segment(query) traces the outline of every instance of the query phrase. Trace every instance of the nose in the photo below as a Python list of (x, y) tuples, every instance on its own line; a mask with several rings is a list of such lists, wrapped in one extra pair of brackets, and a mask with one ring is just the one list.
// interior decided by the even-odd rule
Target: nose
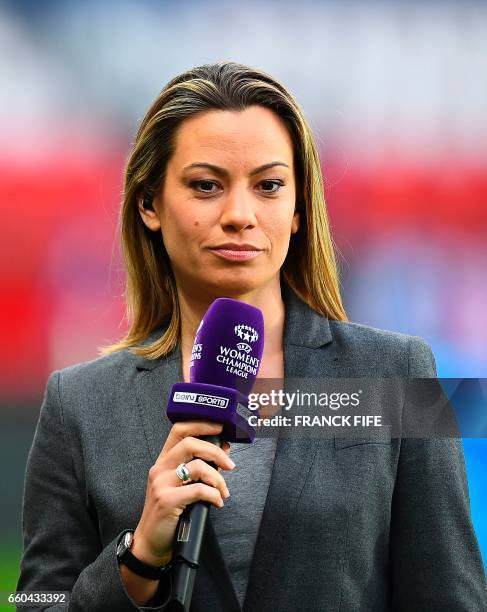
[(257, 225), (257, 220), (251, 197), (246, 192), (244, 189), (233, 189), (227, 196), (224, 201), (220, 219), (220, 223), (223, 229), (232, 229), (239, 231), (252, 228)]

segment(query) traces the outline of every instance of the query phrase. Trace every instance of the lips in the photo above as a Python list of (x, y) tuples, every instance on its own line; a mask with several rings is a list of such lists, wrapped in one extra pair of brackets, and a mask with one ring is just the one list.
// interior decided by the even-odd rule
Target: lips
[(211, 250), (218, 250), (239, 251), (260, 251), (264, 250), (260, 248), (250, 244), (227, 243), (213, 247), (210, 247)]
[(214, 247), (210, 247), (210, 251), (214, 253), (216, 256), (233, 261), (244, 261), (255, 258), (261, 254), (263, 250), (256, 246), (249, 244), (227, 243)]

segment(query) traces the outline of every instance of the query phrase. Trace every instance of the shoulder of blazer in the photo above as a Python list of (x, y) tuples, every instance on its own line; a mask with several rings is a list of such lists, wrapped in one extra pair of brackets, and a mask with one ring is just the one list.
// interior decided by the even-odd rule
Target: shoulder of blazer
[(96, 358), (92, 360), (78, 363), (64, 368), (60, 370), (63, 379), (67, 381), (72, 381), (85, 379), (93, 380), (93, 376), (101, 378), (111, 377), (117, 374), (121, 374), (127, 367), (131, 367), (136, 362), (137, 356), (132, 353), (128, 348), (123, 350)]
[[(59, 373), (59, 394), (66, 399), (72, 398), (81, 393), (91, 395), (102, 393), (106, 394), (122, 394), (126, 385), (131, 385), (136, 374), (138, 365), (146, 360), (135, 354), (129, 349), (125, 349), (61, 369)], [(162, 333), (158, 327), (143, 344), (147, 343)], [(175, 354), (153, 361), (158, 364), (176, 357)]]
[(337, 366), (342, 375), (355, 376), (368, 376), (372, 375), (390, 376), (432, 377), (436, 375), (435, 361), (430, 347), (422, 338), (397, 332), (388, 331), (357, 323), (332, 320), (318, 313), (300, 299), (289, 286), (285, 284), (283, 294), (286, 307), (285, 332), (284, 341), (286, 347), (298, 356), (304, 355), (303, 351), (321, 351), (326, 360), (338, 362)]
[(372, 327), (367, 325), (343, 321), (335, 321), (329, 320), (329, 324), (333, 339), (335, 351), (345, 353), (350, 361), (363, 364), (370, 372), (371, 366), (377, 372), (383, 375), (402, 375), (414, 377), (436, 377), (436, 365), (432, 350), (429, 344), (421, 337)]

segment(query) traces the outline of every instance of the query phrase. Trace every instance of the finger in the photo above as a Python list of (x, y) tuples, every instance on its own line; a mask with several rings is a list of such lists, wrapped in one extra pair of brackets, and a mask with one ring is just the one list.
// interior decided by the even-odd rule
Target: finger
[(207, 441), (201, 440), (190, 436), (183, 439), (161, 458), (156, 461), (156, 463), (167, 468), (171, 467), (175, 469), (180, 463), (187, 463), (196, 457), (211, 462), (220, 467), (227, 470), (235, 468), (235, 464), (230, 458), (220, 447)]
[(216, 435), (222, 432), (223, 426), (222, 424), (209, 421), (186, 421), (174, 424), (170, 431), (165, 443), (161, 451), (160, 456), (165, 454), (183, 439), (190, 436), (195, 437), (206, 435)]
[(176, 487), (174, 490), (174, 495), (173, 499), (175, 504), (176, 505), (182, 508), (197, 501), (207, 501), (219, 508), (223, 507), (224, 503), (219, 490), (204, 483), (200, 482), (198, 483), (190, 484), (180, 487)]
[[(230, 453), (231, 447), (230, 445), (226, 440), (221, 448), (226, 454), (226, 455), (230, 457)], [(219, 467), (216, 469), (220, 470), (221, 468)]]
[[(200, 459), (195, 459), (186, 464), (192, 482), (202, 481), (210, 486), (218, 489), (222, 497), (226, 498), (230, 496), (229, 490), (221, 473)], [(188, 486), (188, 484), (183, 483), (179, 478), (174, 470), (171, 483), (173, 486), (182, 485)]]

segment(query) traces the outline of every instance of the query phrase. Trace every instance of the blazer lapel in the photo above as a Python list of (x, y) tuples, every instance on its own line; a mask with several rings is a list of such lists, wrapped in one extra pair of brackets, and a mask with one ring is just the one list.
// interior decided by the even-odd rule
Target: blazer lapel
[[(274, 567), (290, 557), (290, 551), (285, 549), (285, 543), (291, 541), (292, 517), (299, 514), (298, 503), (319, 446), (303, 438), (279, 437), (270, 483), (250, 570), (249, 579), (243, 610), (250, 612), (259, 608), (264, 600), (272, 600), (272, 596), (263, 598), (263, 591), (271, 593), (277, 591), (281, 586), (273, 581)], [(285, 379), (300, 378), (339, 377), (339, 363), (330, 355), (327, 360), (327, 345), (333, 340), (327, 319), (319, 315), (298, 299), (290, 290), (283, 286), (283, 295), (286, 306), (286, 312), (284, 336), (284, 359)], [(282, 516), (283, 506), (289, 510), (285, 513), (289, 520), (276, 523), (276, 517)]]
[(172, 426), (166, 414), (166, 408), (169, 394), (173, 384), (182, 380), (182, 374), (180, 354), (179, 349), (168, 357), (160, 360), (149, 360), (142, 358), (137, 358), (136, 365), (138, 372), (135, 383), (141, 422), (152, 463), (156, 461)]

